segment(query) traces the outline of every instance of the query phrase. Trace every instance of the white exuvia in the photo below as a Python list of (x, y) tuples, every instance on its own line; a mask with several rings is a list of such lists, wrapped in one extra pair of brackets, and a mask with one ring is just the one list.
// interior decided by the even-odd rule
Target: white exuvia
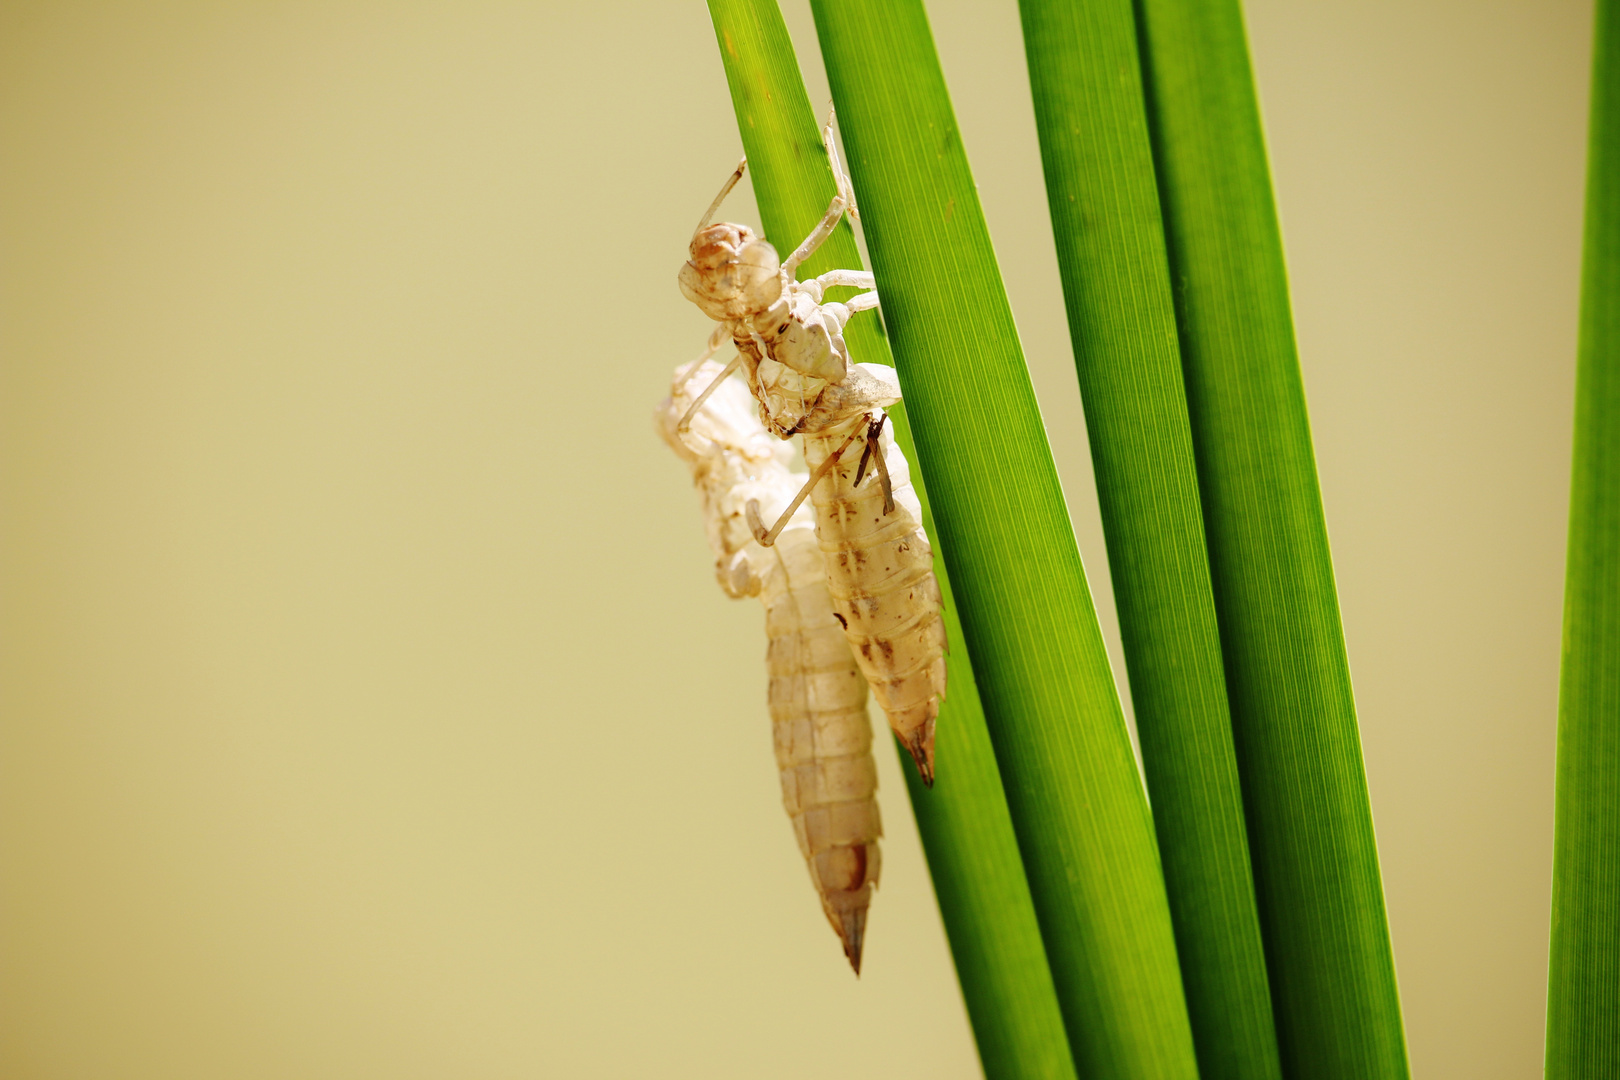
[[(760, 519), (764, 498), (746, 509), (754, 538), (768, 548), (788, 529), (806, 495), (811, 496), (837, 617), (893, 730), (911, 753), (925, 783), (933, 785), (935, 724), (946, 689), (945, 637), (941, 596), (906, 463), (889, 434), (883, 408), (902, 399), (894, 371), (881, 365), (851, 363), (841, 331), (853, 313), (879, 306), (871, 273), (836, 269), (803, 284), (795, 279), (796, 268), (833, 232), (846, 210), (854, 217), (853, 192), (839, 164), (830, 116), (823, 137), (838, 190), (822, 220), (788, 259), (779, 261), (774, 247), (741, 224), (708, 223), (746, 167), (740, 163), (700, 222), (679, 278), (683, 293), (718, 323), (705, 351), (691, 367), (694, 381), (705, 386), (676, 424), (677, 432), (698, 421), (708, 401), (741, 368), (765, 426), (780, 439), (802, 435), (811, 477), (769, 530)], [(729, 336), (739, 355), (712, 377), (695, 378)], [(838, 284), (867, 289), (846, 303), (823, 302), (824, 289)], [(850, 464), (856, 444), (862, 446), (858, 464)]]
[(732, 597), (759, 596), (766, 607), (768, 696), (784, 803), (823, 907), (853, 968), (859, 973), (868, 905), (879, 876), (881, 825), (875, 796), (876, 778), (866, 706), (867, 685), (835, 616), (824, 560), (809, 513), (795, 513), (770, 548), (759, 545), (745, 519), (749, 502), (780, 510), (791, 501), (806, 477), (789, 471), (790, 446), (770, 436), (759, 421), (749, 389), (736, 379), (721, 382), (684, 432), (677, 428), (694, 400), (690, 385), (707, 385), (722, 369), (708, 362), (694, 372), (688, 364), (677, 371), (671, 394), (654, 413), (658, 432), (690, 467), (722, 588)]

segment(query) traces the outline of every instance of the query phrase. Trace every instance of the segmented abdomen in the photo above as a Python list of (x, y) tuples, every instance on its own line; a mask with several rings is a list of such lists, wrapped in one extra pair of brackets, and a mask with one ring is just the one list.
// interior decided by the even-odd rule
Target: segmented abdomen
[(858, 973), (868, 907), (879, 874), (881, 825), (875, 796), (876, 777), (866, 705), (867, 684), (835, 619), (821, 552), (811, 528), (787, 528), (776, 542), (777, 567), (766, 576), (762, 597), (766, 607), (770, 708), (784, 803), (826, 914)]
[(758, 499), (773, 515), (785, 507), (808, 477), (791, 472), (784, 460), (788, 446), (766, 435), (748, 387), (734, 380), (721, 384), (684, 435), (675, 430), (697, 392), (717, 375), (720, 365), (704, 364), (686, 380), (678, 380), (655, 417), (661, 435), (692, 469), (721, 586), (733, 597), (759, 595), (766, 607), (768, 696), (784, 804), (826, 915), (841, 940), (850, 963), (859, 973), (868, 905), (879, 876), (881, 824), (875, 797), (876, 778), (866, 706), (867, 683), (834, 616), (824, 560), (813, 530), (809, 507), (803, 507), (769, 550), (756, 543), (744, 522), (744, 509), (749, 499)]
[[(879, 440), (890, 478), (894, 506), (886, 513), (883, 487), (875, 463), (869, 462), (859, 487), (854, 483), (861, 459), (862, 441), (857, 437), (813, 492), (819, 545), (825, 559), (831, 600), (849, 643), (893, 731), (909, 749), (925, 782), (932, 785), (935, 722), (946, 688), (945, 637), (940, 590), (932, 568), (932, 552), (921, 524), (921, 509), (910, 483), (908, 466), (885, 426)], [(868, 422), (863, 418), (804, 437), (805, 460), (813, 471)]]

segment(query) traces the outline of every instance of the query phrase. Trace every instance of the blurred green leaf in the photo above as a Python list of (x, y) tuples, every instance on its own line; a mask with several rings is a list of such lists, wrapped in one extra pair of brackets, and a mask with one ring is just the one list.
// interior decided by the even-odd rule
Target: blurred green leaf
[(1548, 1080), (1591, 1080), (1620, 1077), (1620, 2), (1599, 0), (1596, 12), (1580, 332), (1575, 405), (1573, 476), (1569, 530), (1560, 703), (1546, 1069)]
[[(1053, 985), (985, 723), (971, 663), (945, 563), (936, 559), (952, 650), (948, 658), (948, 691), (937, 726), (937, 786), (923, 788), (906, 752), (899, 752), (985, 1075), (992, 1078), (1061, 1078), (1074, 1076)], [(836, 189), (790, 40), (775, 0), (711, 0), (710, 6), (766, 235), (783, 252), (793, 249), (822, 217)], [(801, 271), (801, 279), (834, 268), (862, 267), (854, 237), (847, 222), (842, 224)], [(857, 315), (844, 334), (856, 361), (892, 363), (878, 315)], [(916, 452), (903, 408), (890, 410), (896, 439), (913, 462)], [(930, 538), (938, 538), (928, 492), (918, 469), (912, 471)], [(872, 938), (881, 941), (881, 897)], [(727, 162), (716, 166), (717, 184)]]
[(1381, 1080), (1408, 1076), (1404, 1038), (1355, 710), (1292, 323), (1283, 255), (1241, 13), (1237, 0), (1137, 0), (1149, 119), (1175, 295), (1189, 410), (1277, 1036), (1286, 1076), (1316, 1080)]
[(1077, 1069), (1087, 1078), (1196, 1077), (1197, 1071), (1167, 903), (1151, 822), (1058, 479), (923, 8), (918, 1), (814, 0), (812, 8), (863, 214), (863, 223), (945, 559), (950, 571)]
[(1181, 359), (1130, 0), (1022, 0), (1021, 13), (1046, 183), (1137, 725), (1202, 1080), (1282, 1077), (1253, 883), (1181, 366)]

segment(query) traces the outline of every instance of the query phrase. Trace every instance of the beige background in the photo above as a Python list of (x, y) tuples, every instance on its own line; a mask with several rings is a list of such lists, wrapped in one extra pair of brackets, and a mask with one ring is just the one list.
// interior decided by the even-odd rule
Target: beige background
[[(6, 4), (0, 11), (0, 429), (4, 527), (0, 741), (0, 1073), (8, 1077), (973, 1077), (978, 1069), (894, 760), (881, 758), (889, 840), (863, 979), (852, 979), (818, 911), (777, 802), (763, 704), (761, 612), (718, 593), (684, 473), (648, 428), (671, 367), (699, 347), (706, 324), (673, 287), (687, 232), (739, 147), (704, 8), (680, 5), (361, 4), (127, 5)], [(1555, 708), (1589, 9), (1576, 1), (1252, 2), (1250, 9), (1416, 1073), (1429, 1079), (1539, 1075)], [(1105, 618), (1113, 621), (1012, 3), (933, 4), (937, 35)], [(788, 4), (817, 102), (827, 100), (803, 3)], [(746, 191), (727, 216), (754, 218)]]

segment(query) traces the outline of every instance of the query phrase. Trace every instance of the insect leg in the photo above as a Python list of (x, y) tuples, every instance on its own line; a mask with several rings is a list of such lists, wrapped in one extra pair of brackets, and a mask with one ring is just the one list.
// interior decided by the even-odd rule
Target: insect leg
[(847, 212), (853, 220), (860, 221), (851, 181), (842, 167), (833, 133), (835, 114), (833, 108), (829, 106), (828, 120), (823, 130), (823, 139), (837, 191), (823, 219), (799, 247), (781, 265), (791, 279), (797, 266), (813, 254), (836, 227), (841, 217)]
[(710, 205), (694, 231), (694, 236), (707, 226), (723, 201), (741, 178), (746, 168), (746, 157), (744, 157), (723, 186), (719, 193)]
[(869, 431), (868, 440), (874, 456), (884, 497), (883, 511), (885, 515), (893, 513), (896, 507), (891, 480), (879, 439), (884, 422), (887, 418), (885, 413)]
[[(857, 467), (855, 476), (852, 486), (858, 488), (864, 477), (867, 466), (870, 462), (874, 447), (874, 441), (872, 437), (870, 416), (867, 417), (868, 431), (862, 455)], [(879, 431), (883, 421), (879, 421)]]
[(849, 358), (847, 347), (842, 335), (845, 326), (853, 314), (880, 306), (878, 294), (874, 289), (853, 297), (847, 303), (833, 302), (819, 304), (822, 320), (829, 334), (834, 352), (847, 362)]
[(881, 303), (878, 292), (874, 289), (851, 298), (845, 302), (845, 306), (852, 315), (861, 311), (880, 307)]
[(810, 257), (832, 233), (843, 216), (847, 205), (842, 194), (834, 195), (823, 218), (793, 253), (781, 262), (782, 269), (791, 279), (798, 265)]
[(829, 103), (828, 118), (823, 130), (823, 139), (839, 194), (844, 197), (848, 214), (854, 221), (859, 222), (860, 218), (850, 178), (842, 167), (833, 133), (835, 114), (833, 106)]
[(743, 359), (740, 352), (705, 389), (701, 393), (682, 417), (676, 428), (677, 434), (683, 434), (688, 431), (693, 418), (707, 399), (740, 365)]
[(830, 301), (819, 305), (821, 314), (829, 332), (836, 336), (841, 334), (844, 327), (853, 315), (862, 311), (881, 307), (879, 295), (875, 289), (850, 298), (847, 302)]
[(720, 349), (729, 335), (726, 324), (718, 324), (710, 336), (705, 350), (697, 359), (677, 369), (672, 382), (672, 388), (677, 391), (682, 388), (694, 372)]
[(747, 505), (747, 522), (757, 541), (764, 547), (772, 546), (781, 531), (816, 485), (837, 463), (841, 455), (861, 433), (858, 428), (819, 465), (773, 526), (767, 531), (763, 526), (757, 499), (750, 499)]
[(875, 289), (875, 278), (871, 272), (842, 269), (836, 269), (801, 284), (801, 288), (810, 293), (813, 299), (820, 303), (823, 289), (840, 286), (848, 286), (866, 290)]
[(879, 418), (875, 421), (868, 420), (868, 425), (863, 453), (856, 472), (853, 486), (858, 487), (864, 477), (867, 464), (874, 459), (884, 495), (884, 514), (893, 513), (895, 506), (892, 490), (892, 485), (881, 447), (880, 437), (888, 415), (880, 413)]

